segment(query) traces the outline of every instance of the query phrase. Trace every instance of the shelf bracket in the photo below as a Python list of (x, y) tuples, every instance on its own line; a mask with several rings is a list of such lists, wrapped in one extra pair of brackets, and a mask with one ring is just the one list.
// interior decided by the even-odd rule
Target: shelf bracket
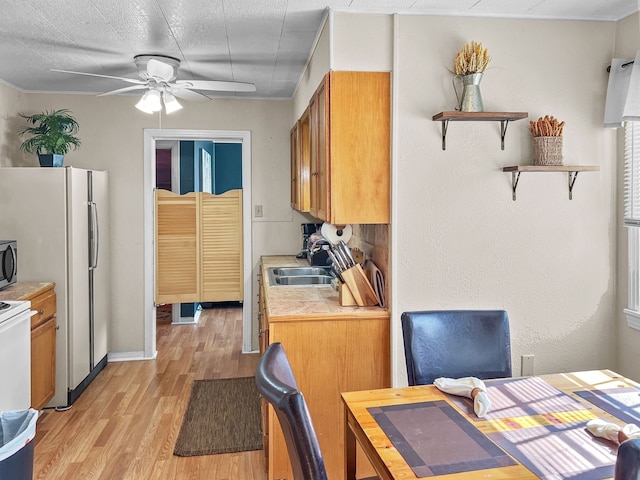
[(510, 120), (502, 120), (500, 121), (501, 127), (501, 150), (504, 150), (505, 146), (504, 140), (505, 140), (506, 133), (509, 121)]
[(569, 200), (572, 200), (572, 190), (579, 172), (577, 171), (569, 171), (568, 174), (568, 180), (569, 196)]
[(512, 182), (512, 200), (516, 202), (516, 191), (520, 176), (520, 172), (511, 172)]
[(446, 150), (446, 137), (449, 121), (450, 120), (444, 120), (440, 123), (442, 123), (442, 150)]

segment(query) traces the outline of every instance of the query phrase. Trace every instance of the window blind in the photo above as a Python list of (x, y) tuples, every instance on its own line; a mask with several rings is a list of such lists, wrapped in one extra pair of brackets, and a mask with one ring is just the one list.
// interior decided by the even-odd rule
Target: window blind
[(625, 121), (625, 202), (624, 225), (630, 227), (640, 227), (640, 122), (630, 121)]

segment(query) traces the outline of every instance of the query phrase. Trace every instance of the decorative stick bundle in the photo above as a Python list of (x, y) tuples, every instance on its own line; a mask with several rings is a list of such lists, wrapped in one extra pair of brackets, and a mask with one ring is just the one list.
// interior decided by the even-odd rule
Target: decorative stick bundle
[(536, 137), (557, 136), (557, 137), (562, 136), (565, 123), (564, 121), (560, 122), (555, 118), (553, 116), (545, 115), (545, 117), (541, 117), (535, 122), (530, 120), (530, 129), (532, 136)]
[(465, 75), (484, 72), (491, 58), (488, 53), (487, 49), (482, 47), (482, 44), (472, 41), (471, 44), (465, 43), (460, 51), (458, 51), (454, 61), (454, 71), (456, 75)]

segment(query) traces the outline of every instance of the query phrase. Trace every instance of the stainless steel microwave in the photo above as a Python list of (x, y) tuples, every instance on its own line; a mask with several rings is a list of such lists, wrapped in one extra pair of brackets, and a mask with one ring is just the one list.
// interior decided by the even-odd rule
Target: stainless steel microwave
[(17, 280), (17, 241), (13, 240), (0, 240), (0, 289), (4, 288), (16, 282)]

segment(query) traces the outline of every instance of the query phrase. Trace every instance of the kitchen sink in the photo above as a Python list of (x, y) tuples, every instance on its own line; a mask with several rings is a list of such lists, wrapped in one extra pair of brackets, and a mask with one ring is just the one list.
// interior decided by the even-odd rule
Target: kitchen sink
[(325, 268), (321, 267), (310, 266), (308, 267), (271, 267), (267, 269), (268, 278), (270, 286), (319, 285), (330, 285), (333, 278), (329, 273), (329, 267)]
[(277, 285), (330, 285), (333, 277), (326, 275), (302, 275), (300, 276), (280, 276), (275, 279)]
[(275, 275), (286, 276), (317, 275), (328, 275), (329, 270), (328, 266), (327, 268), (320, 267), (311, 266), (307, 267), (282, 267), (274, 268), (273, 271)]

